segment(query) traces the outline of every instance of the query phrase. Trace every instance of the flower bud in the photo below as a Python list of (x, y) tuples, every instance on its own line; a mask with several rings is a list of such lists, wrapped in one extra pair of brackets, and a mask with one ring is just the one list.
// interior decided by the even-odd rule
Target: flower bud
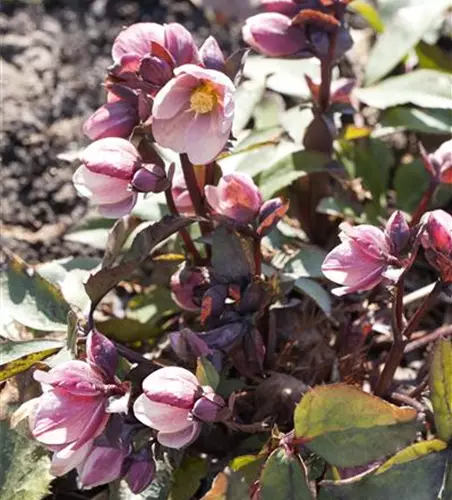
[(252, 221), (257, 215), (262, 204), (262, 197), (258, 188), (248, 174), (235, 172), (224, 176), (220, 180), (218, 186), (206, 185), (205, 190), (206, 198), (209, 204), (216, 213), (227, 217), (239, 223), (246, 224)]
[(257, 230), (258, 234), (262, 236), (269, 233), (274, 226), (282, 219), (287, 212), (289, 208), (289, 202), (285, 202), (280, 198), (274, 198), (263, 203), (260, 209), (259, 214), (259, 226)]
[(196, 401), (192, 411), (192, 415), (197, 419), (203, 422), (213, 422), (217, 421), (219, 414), (225, 405), (224, 400), (220, 396), (216, 395), (209, 386), (202, 397)]
[(126, 474), (125, 479), (132, 493), (138, 494), (147, 488), (153, 480), (155, 476), (156, 468), (155, 462), (147, 450), (142, 450), (138, 453), (132, 455), (130, 464)]
[(434, 179), (439, 183), (452, 184), (452, 139), (442, 144), (434, 153), (428, 155), (422, 146), (420, 148), (423, 161), (425, 167)]
[(385, 232), (388, 238), (392, 248), (392, 254), (398, 256), (404, 250), (409, 240), (411, 232), (408, 224), (404, 216), (401, 211), (396, 210), (392, 215), (388, 221), (386, 225)]
[(424, 224), (424, 230), (421, 236), (421, 243), (425, 250), (426, 257), (432, 266), (440, 272), (441, 279), (446, 283), (452, 283), (452, 216), (443, 210), (435, 210), (425, 214), (422, 220)]
[(149, 165), (138, 169), (133, 176), (131, 183), (132, 188), (137, 192), (150, 193), (148, 192), (157, 193), (162, 192), (168, 188), (170, 184), (164, 169), (157, 165)]
[(86, 121), (83, 126), (83, 132), (92, 140), (96, 140), (108, 137), (117, 137), (128, 138), (133, 129), (139, 122), (137, 107), (127, 100), (120, 100), (113, 102), (109, 102), (97, 109)]
[(113, 343), (103, 335), (96, 330), (92, 330), (87, 337), (86, 343), (87, 359), (90, 364), (98, 369), (102, 370), (106, 378), (113, 381), (118, 365), (118, 357), (116, 349)]
[(213, 69), (221, 71), (223, 68), (225, 63), (225, 59), (223, 54), (216, 40), (213, 36), (209, 36), (205, 41), (199, 50), (199, 54), (202, 62), (207, 69)]
[(87, 488), (91, 488), (114, 481), (120, 477), (123, 463), (126, 453), (122, 447), (118, 448), (114, 448), (97, 446), (93, 446), (92, 450), (87, 457), (77, 468), (79, 479), (83, 487)]
[(209, 355), (212, 352), (205, 342), (194, 332), (187, 328), (185, 328), (178, 332), (174, 332), (169, 334), (172, 349), (180, 359), (188, 362), (200, 357)]
[(173, 69), (170, 64), (166, 61), (158, 57), (147, 55), (142, 59), (140, 69), (139, 71), (141, 76), (147, 81), (153, 83), (159, 87), (163, 86), (172, 78), (173, 74)]
[(172, 297), (176, 304), (183, 309), (189, 311), (197, 311), (200, 307), (199, 302), (195, 301), (195, 289), (206, 282), (205, 276), (201, 268), (191, 268), (183, 264), (176, 273), (172, 275), (170, 282)]

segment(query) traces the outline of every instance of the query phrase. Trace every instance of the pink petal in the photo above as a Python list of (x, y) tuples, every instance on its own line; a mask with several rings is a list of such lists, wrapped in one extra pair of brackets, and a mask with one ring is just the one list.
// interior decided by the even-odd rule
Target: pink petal
[(181, 108), (189, 108), (191, 91), (199, 82), (190, 75), (182, 75), (177, 78), (174, 78), (167, 83), (157, 94), (154, 100), (153, 109), (153, 119), (168, 119), (173, 117), (180, 112)]
[(92, 172), (84, 166), (80, 166), (75, 172), (73, 178), (74, 185), (77, 191), (81, 196), (89, 198), (96, 204), (114, 204), (129, 198), (133, 195), (128, 189), (128, 181)]
[(261, 4), (264, 9), (268, 12), (278, 12), (287, 16), (291, 18), (295, 16), (298, 12), (300, 10), (300, 6), (296, 4), (293, 0), (261, 0)]
[(126, 454), (123, 448), (111, 448), (94, 446), (87, 457), (77, 468), (80, 482), (85, 487), (90, 488), (111, 482), (115, 480), (121, 476), (122, 466)]
[(291, 19), (283, 14), (277, 13), (261, 13), (247, 19), (246, 23), (242, 30), (242, 34), (246, 43), (259, 52), (272, 57), (285, 56), (294, 54), (300, 51), (306, 47), (306, 41), (301, 30), (297, 27), (291, 25)]
[(115, 40), (112, 49), (112, 54), (113, 60), (117, 63), (119, 63), (122, 56), (128, 54), (134, 54), (142, 57), (150, 53), (151, 47), (151, 43), (154, 42), (164, 46), (164, 27), (156, 23), (136, 23), (127, 28), (118, 35)]
[(208, 203), (213, 210), (218, 213), (220, 212), (220, 208), (219, 189), (218, 187), (210, 185), (206, 185), (204, 189), (205, 195), (206, 198)]
[(83, 462), (91, 450), (93, 445), (93, 440), (87, 442), (82, 446), (76, 449), (74, 447), (73, 443), (54, 453), (52, 460), (50, 471), (53, 475), (58, 476), (64, 475), (76, 467)]
[(194, 115), (193, 112), (187, 110), (169, 119), (156, 119), (154, 115), (152, 126), (152, 130), (157, 143), (163, 147), (169, 148), (178, 153), (182, 153), (186, 152), (186, 134)]
[(195, 63), (199, 62), (199, 57), (197, 49), (192, 37), (189, 31), (181, 25), (177, 23), (170, 23), (164, 27), (164, 35), (165, 41), (164, 45), (174, 58), (178, 66), (189, 63)]
[(194, 403), (194, 398), (199, 386), (197, 379), (193, 374), (184, 368), (176, 367), (165, 367), (150, 374), (143, 382), (143, 389), (148, 399), (157, 402), (180, 408), (191, 409)]
[(129, 197), (123, 200), (116, 203), (111, 204), (99, 205), (98, 209), (101, 214), (107, 218), (119, 218), (130, 213), (135, 205), (138, 197), (136, 193), (130, 193)]
[(141, 394), (134, 403), (133, 410), (135, 415), (138, 420), (149, 427), (166, 432), (177, 432), (191, 425), (190, 421), (188, 419), (190, 411), (182, 408), (177, 408), (164, 404), (151, 401), (147, 398), (145, 394)]
[(193, 64), (186, 64), (179, 67), (174, 70), (174, 74), (177, 76), (184, 74), (190, 75), (198, 80), (203, 80), (212, 82), (217, 85), (221, 87), (225, 87), (231, 92), (235, 92), (235, 87), (233, 83), (229, 77), (220, 71), (215, 70), (211, 69), (207, 69)]
[(192, 422), (190, 426), (185, 429), (178, 432), (159, 432), (157, 436), (158, 441), (164, 446), (171, 448), (179, 449), (190, 444), (197, 439), (201, 431), (202, 424), (199, 422)]
[(110, 100), (115, 97), (116, 101), (109, 102), (97, 109), (85, 122), (83, 126), (83, 133), (92, 140), (96, 140), (107, 137), (128, 137), (131, 133), (134, 127), (138, 124), (139, 120), (136, 107), (127, 101), (118, 99), (113, 93), (109, 92)]
[(351, 285), (332, 289), (332, 293), (337, 296), (342, 296), (351, 293), (364, 291), (372, 289), (376, 286), (383, 280), (385, 267), (382, 266), (381, 268), (376, 268), (374, 271), (367, 275), (363, 275), (360, 280), (355, 281)]

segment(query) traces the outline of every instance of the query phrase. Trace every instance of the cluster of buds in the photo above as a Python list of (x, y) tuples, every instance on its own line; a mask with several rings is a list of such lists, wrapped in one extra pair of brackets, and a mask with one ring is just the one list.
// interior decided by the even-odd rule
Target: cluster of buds
[(347, 0), (260, 0), (266, 12), (258, 14), (248, 18), (243, 29), (243, 38), (253, 49), (267, 56), (276, 57), (290, 56), (301, 58), (317, 57), (323, 60), (328, 54), (331, 37), (335, 33), (335, 51), (333, 55), (335, 60), (339, 59), (352, 45), (351, 37), (344, 27), (342, 20)]

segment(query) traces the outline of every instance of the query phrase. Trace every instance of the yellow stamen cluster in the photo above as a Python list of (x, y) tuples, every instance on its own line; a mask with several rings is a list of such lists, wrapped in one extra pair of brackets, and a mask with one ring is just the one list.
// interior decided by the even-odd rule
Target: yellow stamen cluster
[(215, 90), (211, 84), (204, 83), (194, 89), (190, 97), (190, 103), (191, 109), (197, 113), (204, 114), (211, 112), (214, 108), (217, 103), (217, 95)]

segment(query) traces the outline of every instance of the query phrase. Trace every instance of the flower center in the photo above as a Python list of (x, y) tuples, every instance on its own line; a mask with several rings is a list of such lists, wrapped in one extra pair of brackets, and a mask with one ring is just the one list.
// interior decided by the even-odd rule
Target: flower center
[(217, 96), (215, 90), (212, 85), (208, 83), (204, 83), (194, 89), (190, 97), (190, 101), (191, 109), (197, 113), (203, 114), (211, 112), (217, 103)]

